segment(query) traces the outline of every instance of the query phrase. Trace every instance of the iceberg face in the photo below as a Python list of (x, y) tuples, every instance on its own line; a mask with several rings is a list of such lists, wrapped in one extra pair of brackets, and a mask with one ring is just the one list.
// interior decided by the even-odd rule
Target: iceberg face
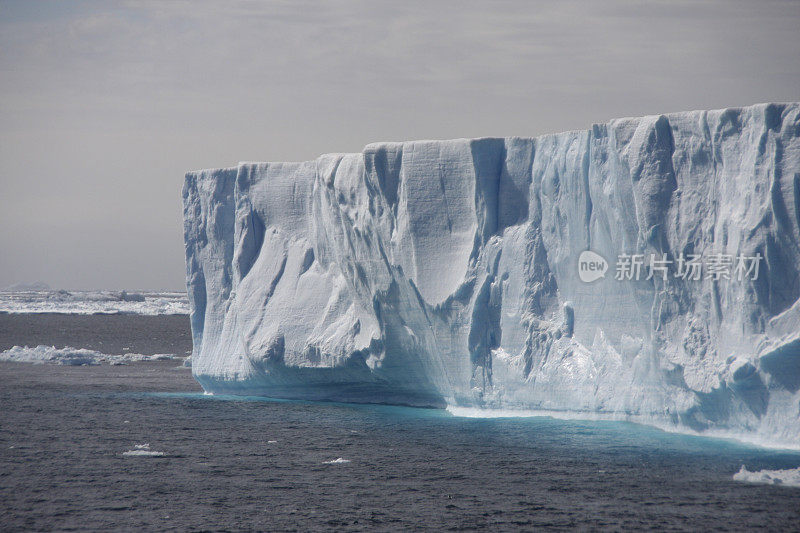
[(183, 192), (188, 289), (194, 342), (193, 373), (207, 391), (296, 398), (438, 406), (579, 411), (623, 414), (643, 421), (731, 433), (791, 445), (800, 443), (800, 104), (764, 104), (746, 108), (682, 113), (610, 121), (587, 130), (530, 138), (483, 139), (370, 144), (359, 154), (330, 154), (305, 163), (241, 163), (238, 167), (188, 173)]

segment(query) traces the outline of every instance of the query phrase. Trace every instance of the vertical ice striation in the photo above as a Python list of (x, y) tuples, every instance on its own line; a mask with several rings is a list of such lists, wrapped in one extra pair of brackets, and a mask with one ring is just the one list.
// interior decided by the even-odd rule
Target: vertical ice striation
[[(783, 444), (800, 444), (800, 105), (792, 103), (613, 120), (587, 130), (530, 138), (483, 139), (370, 144), (359, 154), (330, 154), (304, 163), (242, 163), (236, 168), (188, 173), (183, 193), (188, 284), (194, 341), (193, 374), (208, 391), (283, 397), (438, 406), (455, 405), (616, 413), (655, 423), (743, 434)], [(680, 257), (763, 256), (756, 279), (710, 275), (708, 264), (697, 281), (679, 275)], [(665, 271), (643, 268), (639, 279), (614, 279), (620, 254), (669, 259)], [(609, 263), (605, 276), (588, 283), (578, 277), (578, 256), (590, 249)]]

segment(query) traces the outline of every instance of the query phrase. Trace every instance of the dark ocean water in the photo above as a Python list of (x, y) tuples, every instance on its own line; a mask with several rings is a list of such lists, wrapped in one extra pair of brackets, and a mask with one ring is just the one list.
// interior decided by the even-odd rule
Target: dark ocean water
[(0, 312), (0, 350), (6, 350), (15, 345), (33, 347), (39, 344), (91, 349), (108, 354), (119, 354), (130, 352), (145, 354), (168, 353), (182, 356), (191, 352), (192, 346), (190, 323), (188, 315), (167, 315), (155, 316), (124, 314), (99, 315), (82, 315), (51, 313), (33, 313), (17, 314)]
[[(0, 362), (0, 528), (4, 530), (387, 530), (530, 530), (542, 527), (570, 529), (789, 530), (800, 530), (800, 489), (743, 484), (731, 479), (743, 463), (751, 470), (793, 468), (800, 465), (800, 454), (753, 448), (726, 441), (678, 435), (627, 423), (566, 421), (547, 419), (460, 419), (440, 411), (408, 408), (295, 402), (203, 396), (187, 371), (169, 361), (126, 366), (68, 367)], [(164, 457), (127, 457), (123, 453), (145, 443)], [(340, 457), (351, 462), (325, 464)]]

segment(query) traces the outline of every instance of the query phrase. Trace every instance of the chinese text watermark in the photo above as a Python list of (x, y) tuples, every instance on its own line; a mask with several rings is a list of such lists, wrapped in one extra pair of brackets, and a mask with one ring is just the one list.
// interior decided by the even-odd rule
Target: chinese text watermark
[[(762, 257), (760, 253), (753, 255), (737, 255), (718, 253), (706, 255), (700, 254), (681, 254), (671, 257), (667, 254), (652, 254), (620, 254), (616, 259), (614, 280), (623, 281), (634, 281), (658, 279), (665, 281), (672, 278), (690, 281), (711, 280), (732, 280), (741, 281), (758, 279)], [(578, 272), (581, 280), (588, 283), (604, 277), (608, 267), (607, 261), (596, 252), (586, 250), (580, 254), (578, 262)]]

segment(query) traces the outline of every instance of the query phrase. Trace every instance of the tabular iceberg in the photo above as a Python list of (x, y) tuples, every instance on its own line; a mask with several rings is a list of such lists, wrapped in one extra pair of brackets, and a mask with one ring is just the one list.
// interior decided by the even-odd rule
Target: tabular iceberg
[[(193, 374), (207, 391), (280, 397), (419, 405), (604, 412), (701, 431), (724, 431), (785, 445), (800, 445), (800, 104), (792, 103), (619, 119), (586, 130), (528, 138), (493, 138), (370, 144), (359, 154), (330, 154), (303, 163), (241, 163), (236, 167), (187, 173), (183, 193), (187, 278), (194, 346)], [(687, 275), (687, 259), (706, 269)]]

